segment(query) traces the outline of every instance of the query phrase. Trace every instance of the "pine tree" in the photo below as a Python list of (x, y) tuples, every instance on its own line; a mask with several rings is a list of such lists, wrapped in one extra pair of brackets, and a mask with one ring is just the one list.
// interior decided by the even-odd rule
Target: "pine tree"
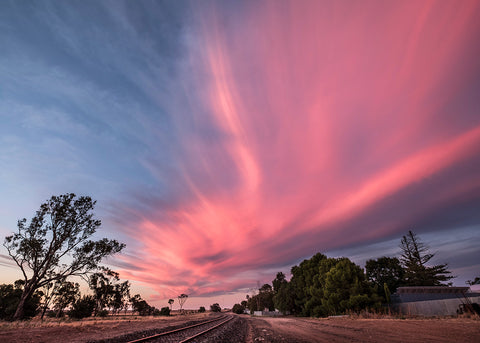
[(422, 243), (414, 232), (409, 231), (408, 234), (402, 237), (400, 247), (403, 252), (400, 259), (405, 272), (404, 276), (405, 284), (408, 286), (433, 286), (446, 285), (442, 282), (446, 282), (455, 277), (448, 274), (452, 273), (447, 269), (449, 265), (445, 264), (430, 266), (426, 264), (436, 255), (429, 252), (429, 248), (423, 243)]

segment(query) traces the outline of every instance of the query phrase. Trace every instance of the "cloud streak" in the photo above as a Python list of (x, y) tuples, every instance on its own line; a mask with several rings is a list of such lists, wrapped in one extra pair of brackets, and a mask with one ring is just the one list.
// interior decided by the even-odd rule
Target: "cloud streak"
[[(478, 268), (478, 256), (472, 249), (479, 240), (480, 173), (479, 60), (480, 4), (476, 1), (381, 2), (321, 1), (172, 2), (164, 3), (108, 1), (77, 4), (0, 4), (0, 40), (6, 51), (0, 58), (0, 117), (0, 164), (0, 187), (5, 197), (0, 200), (0, 229), (9, 233), (17, 220), (33, 212), (38, 204), (53, 194), (71, 191), (98, 199), (98, 211), (108, 235), (127, 243), (127, 253), (110, 262), (125, 277), (155, 290), (154, 299), (171, 298), (183, 292), (195, 297), (225, 294), (255, 287), (258, 280), (269, 282), (278, 270), (288, 271), (289, 267), (317, 252), (353, 252), (360, 263), (384, 249), (390, 255), (401, 235), (410, 228), (424, 236), (445, 238), (445, 245), (435, 241), (446, 257), (463, 248), (451, 264), (463, 274)], [(455, 242), (458, 231), (464, 238)]]
[[(480, 49), (473, 37), (480, 31), (475, 19), (479, 9), (476, 2), (437, 2), (390, 4), (371, 2), (356, 6), (349, 3), (298, 2), (294, 3), (264, 2), (260, 4), (248, 3), (234, 15), (219, 3), (213, 3), (198, 21), (198, 43), (190, 45), (189, 58), (194, 75), (185, 76), (188, 102), (197, 106), (187, 115), (191, 126), (185, 125), (185, 116), (179, 116), (176, 126), (183, 143), (176, 184), (181, 182), (183, 191), (175, 207), (164, 206), (168, 199), (152, 197), (148, 199), (150, 210), (134, 214), (127, 229), (142, 244), (144, 257), (152, 267), (130, 272), (129, 276), (160, 285), (167, 280), (176, 280), (170, 285), (199, 295), (251, 286), (265, 269), (286, 266), (316, 252), (390, 238), (413, 226), (421, 231), (430, 229), (425, 223), (442, 213), (455, 212), (452, 200), (466, 204), (478, 204), (480, 137), (480, 123), (475, 113), (479, 101), (470, 97), (465, 104), (458, 94), (472, 87), (471, 72), (479, 74), (478, 65), (469, 56)], [(469, 212), (468, 219), (458, 221), (448, 228), (460, 227), (476, 216)]]

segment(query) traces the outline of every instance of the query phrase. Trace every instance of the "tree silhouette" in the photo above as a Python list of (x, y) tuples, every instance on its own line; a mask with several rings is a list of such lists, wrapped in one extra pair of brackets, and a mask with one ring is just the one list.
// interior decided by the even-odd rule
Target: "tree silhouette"
[(36, 290), (58, 280), (64, 280), (70, 276), (83, 276), (99, 267), (98, 265), (104, 257), (120, 252), (126, 246), (114, 240), (103, 239), (95, 241), (89, 239), (101, 225), (100, 220), (94, 219), (92, 213), (95, 203), (89, 196), (76, 197), (74, 193), (57, 196), (52, 196), (49, 200), (42, 204), (28, 225), (25, 218), (18, 221), (18, 231), (5, 239), (4, 244), (9, 254), (21, 270), (25, 282), (22, 294), (13, 319), (23, 319), (25, 302), (33, 295)]
[(428, 247), (423, 243), (422, 243), (414, 232), (409, 231), (407, 235), (403, 236), (401, 240), (400, 246), (402, 253), (400, 260), (404, 269), (405, 275), (404, 273), (405, 284), (411, 286), (433, 286), (444, 285), (442, 283), (454, 278), (449, 270), (447, 264), (443, 264), (431, 266), (426, 266), (435, 255), (434, 253), (430, 253)]

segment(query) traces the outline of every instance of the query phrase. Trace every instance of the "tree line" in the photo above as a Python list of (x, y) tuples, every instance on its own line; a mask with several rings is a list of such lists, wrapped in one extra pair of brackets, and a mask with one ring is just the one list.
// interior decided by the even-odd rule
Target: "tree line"
[(342, 314), (352, 311), (356, 312), (368, 309), (382, 310), (390, 301), (390, 296), (399, 286), (447, 286), (449, 281), (453, 278), (446, 264), (442, 264), (430, 266), (429, 262), (434, 256), (414, 232), (410, 231), (401, 238), (400, 246), (402, 253), (400, 258), (386, 256), (376, 259), (371, 259), (366, 262), (365, 270), (346, 257), (338, 258), (331, 258), (319, 253), (291, 268), (291, 279), (287, 280), (285, 273), (279, 272), (271, 284), (265, 284), (259, 288), (258, 293), (248, 297), (242, 303), (234, 305), (233, 311), (237, 313), (243, 313), (246, 308), (249, 312), (277, 309), (282, 312), (302, 316), (313, 316), (318, 317)]

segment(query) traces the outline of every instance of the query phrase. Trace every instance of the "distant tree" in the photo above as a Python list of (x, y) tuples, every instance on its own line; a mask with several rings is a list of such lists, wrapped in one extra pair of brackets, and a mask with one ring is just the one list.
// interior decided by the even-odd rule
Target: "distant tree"
[(382, 257), (375, 260), (371, 259), (367, 260), (365, 267), (367, 280), (371, 282), (376, 288), (378, 294), (383, 296), (385, 294), (384, 289), (384, 285), (386, 284), (390, 292), (395, 292), (398, 287), (403, 283), (404, 271), (398, 258)]
[(206, 310), (204, 306), (200, 306), (199, 310), (198, 311), (199, 313), (203, 313), (207, 311)]
[(273, 297), (274, 307), (284, 314), (289, 313), (294, 313), (294, 293), (292, 287), (292, 283), (286, 282), (280, 286), (276, 293)]
[(475, 277), (474, 280), (470, 280), (466, 281), (466, 284), (471, 285), (469, 286), (480, 284), (480, 277)]
[(67, 281), (63, 282), (64, 283), (59, 283), (55, 291), (53, 303), (57, 318), (63, 316), (64, 309), (71, 305), (80, 298), (80, 293), (79, 284)]
[(166, 307), (162, 307), (159, 314), (163, 316), (170, 316), (170, 309), (167, 305)]
[(174, 304), (174, 299), (169, 299), (168, 302), (169, 306), (170, 304), (170, 308), (172, 311), (173, 302)]
[(69, 310), (69, 315), (71, 318), (80, 319), (84, 318), (89, 317), (91, 316), (95, 308), (96, 302), (94, 297), (89, 295), (80, 298), (74, 302), (70, 311)]
[(416, 234), (409, 230), (408, 234), (402, 237), (400, 245), (402, 252), (400, 259), (405, 272), (404, 277), (406, 286), (434, 286), (443, 285), (443, 283), (451, 280), (455, 276), (450, 276), (451, 272), (447, 269), (449, 265), (443, 264), (431, 266), (427, 266), (428, 262), (436, 255), (431, 253), (430, 254), (428, 247), (420, 241)]
[(130, 299), (132, 306), (134, 311), (138, 312), (140, 316), (145, 316), (153, 314), (154, 308), (149, 305), (145, 300), (143, 300), (139, 294), (136, 294), (135, 296)]
[(101, 225), (100, 220), (94, 219), (91, 212), (94, 208), (95, 202), (90, 197), (84, 196), (77, 198), (74, 193), (57, 196), (52, 196), (51, 199), (42, 204), (28, 225), (25, 218), (18, 221), (18, 232), (5, 238), (4, 245), (11, 257), (21, 270), (25, 282), (22, 294), (13, 318), (20, 319), (25, 316), (25, 304), (37, 289), (57, 280), (63, 280), (72, 275), (82, 276), (96, 269), (103, 258), (119, 252), (126, 246), (114, 240), (103, 239), (95, 242), (89, 239)]
[(245, 310), (245, 307), (240, 304), (236, 303), (238, 304), (234, 304), (234, 306), (232, 308), (232, 312), (238, 314), (243, 314)]
[(294, 305), (294, 294), (292, 290), (292, 286), (286, 279), (284, 273), (278, 272), (276, 277), (272, 282), (274, 294), (273, 299), (274, 308), (278, 309), (280, 311), (285, 314), (285, 313), (293, 311)]
[(100, 311), (101, 311), (108, 305), (113, 303), (115, 299), (115, 283), (119, 281), (119, 274), (109, 269), (105, 269), (100, 272), (98, 272), (91, 274), (88, 280), (89, 287), (93, 292), (94, 297), (96, 301), (96, 306), (94, 312), (96, 316)]
[(260, 306), (260, 310), (268, 309), (270, 311), (274, 311), (274, 308), (275, 309), (273, 300), (274, 294), (272, 286), (268, 284), (264, 284), (259, 290), (259, 294), (258, 294)]
[(114, 284), (113, 296), (111, 296), (108, 305), (111, 310), (115, 314), (119, 313), (122, 309), (126, 312), (128, 308), (128, 304), (130, 297), (130, 284), (128, 280), (120, 283)]
[(213, 312), (221, 312), (221, 308), (218, 303), (213, 303), (215, 304), (210, 305), (210, 310)]
[(47, 310), (48, 310), (55, 293), (57, 286), (63, 282), (59, 280), (55, 282), (51, 282), (43, 286), (40, 291), (42, 292), (42, 300), (40, 305), (41, 309), (41, 320), (43, 320)]
[[(13, 284), (4, 284), (0, 285), (0, 320), (12, 320), (19, 302), (21, 298), (23, 292), (24, 280), (18, 280)], [(24, 304), (24, 318), (29, 318), (33, 317), (37, 314), (43, 293), (37, 289), (33, 294)]]
[(182, 313), (183, 309), (183, 306), (185, 303), (188, 297), (188, 295), (186, 294), (182, 294), (178, 296), (178, 301), (180, 306), (180, 310)]

